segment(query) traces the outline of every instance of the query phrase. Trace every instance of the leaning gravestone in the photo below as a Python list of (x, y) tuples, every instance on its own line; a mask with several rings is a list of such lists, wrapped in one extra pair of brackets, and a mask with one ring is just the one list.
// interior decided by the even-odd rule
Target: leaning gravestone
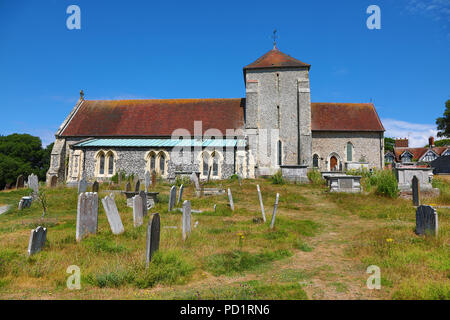
[(186, 200), (183, 202), (182, 215), (182, 234), (183, 240), (186, 240), (189, 235), (190, 235), (191, 231), (191, 205), (190, 201)]
[(197, 174), (194, 172), (192, 172), (191, 176), (190, 174), (190, 179), (193, 184), (194, 184), (196, 191), (200, 191), (201, 190)]
[(134, 227), (138, 227), (142, 225), (143, 223), (143, 208), (144, 206), (142, 197), (139, 195), (137, 195), (132, 198), (133, 204), (133, 213)]
[(416, 234), (421, 235), (433, 235), (438, 236), (438, 216), (436, 210), (432, 206), (424, 205), (420, 205), (416, 210)]
[(80, 241), (89, 234), (96, 234), (97, 230), (98, 222), (98, 194), (96, 193), (87, 192), (79, 194), (78, 199), (77, 217), (76, 234), (76, 240)]
[(112, 233), (117, 235), (122, 233), (124, 232), (124, 228), (122, 223), (121, 218), (116, 205), (114, 199), (108, 196), (107, 196), (101, 200), (109, 223), (112, 231)]
[(170, 211), (174, 208), (176, 199), (176, 186), (172, 186), (170, 190), (169, 200), (168, 207), (168, 211)]
[(275, 204), (274, 207), (271, 221), (270, 228), (271, 229), (275, 228), (274, 227), (275, 222), (276, 214), (279, 198), (279, 193), (277, 193), (276, 196)]
[(19, 175), (17, 178), (16, 183), (16, 189), (23, 188), (24, 186), (24, 177), (23, 175)]
[(263, 221), (266, 222), (266, 220), (264, 208), (262, 197), (260, 189), (260, 187), (261, 186), (257, 185), (257, 190), (260, 204), (262, 215)]
[(28, 249), (28, 255), (30, 256), (41, 251), (44, 248), (46, 240), (47, 229), (40, 226), (38, 226), (35, 230), (31, 230), (31, 232)]
[(125, 191), (127, 192), (131, 192), (131, 186), (130, 182), (127, 182), (127, 183), (125, 187)]
[(135, 191), (137, 194), (140, 190), (140, 180), (138, 179), (135, 184)]
[(149, 219), (147, 230), (147, 237), (146, 258), (146, 266), (148, 267), (154, 253), (159, 249), (160, 235), (160, 220), (159, 213), (156, 213), (152, 215), (151, 219)]
[(412, 180), (412, 197), (413, 205), (415, 206), (419, 206), (420, 204), (420, 183), (418, 178), (416, 177), (418, 176), (414, 176)]
[(87, 181), (85, 177), (82, 177), (79, 182), (78, 185), (78, 194), (85, 193), (87, 190)]
[(142, 207), (142, 215), (143, 217), (147, 216), (148, 206), (147, 195), (144, 191), (140, 191), (139, 194), (139, 195), (142, 199), (143, 206)]
[(230, 205), (231, 210), (234, 211), (234, 204), (230, 188), (228, 188), (229, 206)]
[(95, 180), (92, 186), (92, 192), (97, 192), (98, 194), (99, 190), (99, 183), (96, 181)]
[(148, 192), (148, 189), (151, 182), (151, 175), (149, 171), (145, 171), (144, 177), (145, 179), (145, 192)]
[(183, 183), (180, 187), (177, 201), (177, 206), (182, 200), (183, 190), (184, 188)]

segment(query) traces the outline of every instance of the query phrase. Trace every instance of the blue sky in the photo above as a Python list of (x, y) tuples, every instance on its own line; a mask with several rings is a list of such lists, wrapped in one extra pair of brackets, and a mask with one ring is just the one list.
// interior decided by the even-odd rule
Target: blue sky
[[(409, 136), (413, 145), (424, 145), (429, 135), (435, 133), (435, 119), (443, 113), (445, 101), (450, 98), (450, 0), (261, 1), (106, 1), (48, 0), (34, 1), (0, 0), (0, 87), (2, 124), (0, 134), (24, 132), (40, 136), (45, 144), (53, 141), (54, 133), (73, 107), (82, 88), (86, 99), (161, 98), (228, 98), (245, 96), (242, 68), (272, 48), (271, 34), (275, 27), (278, 31), (278, 46), (280, 50), (300, 60), (311, 64), (311, 97), (313, 102), (374, 102), (389, 136)], [(67, 8), (71, 3), (81, 7), (81, 30), (70, 30), (66, 28)], [(368, 30), (366, 8), (373, 3), (381, 8), (381, 30)]]

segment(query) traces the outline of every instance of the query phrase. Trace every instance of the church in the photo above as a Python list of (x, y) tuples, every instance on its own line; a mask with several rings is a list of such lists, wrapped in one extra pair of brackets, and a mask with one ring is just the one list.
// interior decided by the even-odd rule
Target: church
[(245, 179), (271, 175), (284, 168), (302, 168), (308, 170), (315, 168), (321, 171), (342, 171), (363, 167), (369, 168), (384, 168), (384, 129), (373, 103), (335, 103), (311, 102), (309, 74), (311, 66), (282, 52), (274, 45), (273, 49), (242, 69), (247, 94), (244, 98), (226, 99), (152, 99), (130, 100), (85, 100), (82, 90), (75, 106), (56, 132), (50, 167), (47, 173), (47, 183), (75, 183), (85, 176), (88, 180), (106, 181), (119, 172), (138, 175), (142, 180), (146, 171), (154, 171), (163, 179), (174, 179), (179, 175), (198, 173), (201, 179), (226, 179), (237, 173)]

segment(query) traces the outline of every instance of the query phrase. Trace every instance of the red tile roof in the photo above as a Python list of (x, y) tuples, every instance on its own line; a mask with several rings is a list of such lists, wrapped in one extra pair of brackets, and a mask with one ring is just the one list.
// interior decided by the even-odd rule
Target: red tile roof
[[(194, 132), (194, 121), (202, 121), (203, 134), (207, 129), (216, 128), (226, 135), (226, 129), (236, 129), (244, 127), (244, 116), (245, 98), (235, 99), (165, 99), (143, 100), (85, 100), (67, 125), (62, 131), (61, 136), (100, 137), (131, 136), (135, 137), (144, 136), (170, 136), (174, 130), (180, 128), (187, 129), (193, 136)], [(322, 103), (311, 103), (312, 131), (385, 131), (372, 104)]]
[[(400, 162), (401, 161), (400, 156), (406, 151), (407, 151), (413, 155), (412, 159), (417, 160), (418, 160), (430, 149), (426, 147), (418, 148), (411, 148), (399, 147), (395, 147), (394, 150), (396, 161)], [(446, 149), (447, 151), (448, 147), (433, 147), (432, 149), (439, 157)]]
[(312, 131), (385, 131), (373, 104), (365, 103), (356, 104), (354, 103), (311, 103), (311, 121)]
[(262, 56), (252, 63), (244, 67), (244, 72), (248, 69), (272, 68), (295, 67), (303, 67), (310, 68), (310, 64), (305, 63), (294, 58), (288, 55), (283, 53), (276, 48), (274, 48)]
[(182, 128), (189, 130), (194, 136), (194, 121), (202, 121), (203, 134), (207, 129), (214, 128), (219, 129), (225, 135), (227, 129), (235, 129), (244, 127), (244, 113), (245, 99), (184, 99), (120, 100), (85, 100), (61, 134), (63, 136), (170, 136), (175, 129)]

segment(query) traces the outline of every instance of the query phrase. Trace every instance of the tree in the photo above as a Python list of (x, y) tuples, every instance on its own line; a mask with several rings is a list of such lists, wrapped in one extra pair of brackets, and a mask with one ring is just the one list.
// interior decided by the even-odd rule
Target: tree
[(393, 153), (395, 143), (395, 139), (394, 138), (386, 137), (384, 139), (384, 146), (385, 152), (388, 151), (392, 151)]
[(436, 122), (438, 131), (437, 136), (440, 137), (450, 137), (450, 100), (447, 100), (445, 104), (445, 108), (443, 116), (436, 119)]

